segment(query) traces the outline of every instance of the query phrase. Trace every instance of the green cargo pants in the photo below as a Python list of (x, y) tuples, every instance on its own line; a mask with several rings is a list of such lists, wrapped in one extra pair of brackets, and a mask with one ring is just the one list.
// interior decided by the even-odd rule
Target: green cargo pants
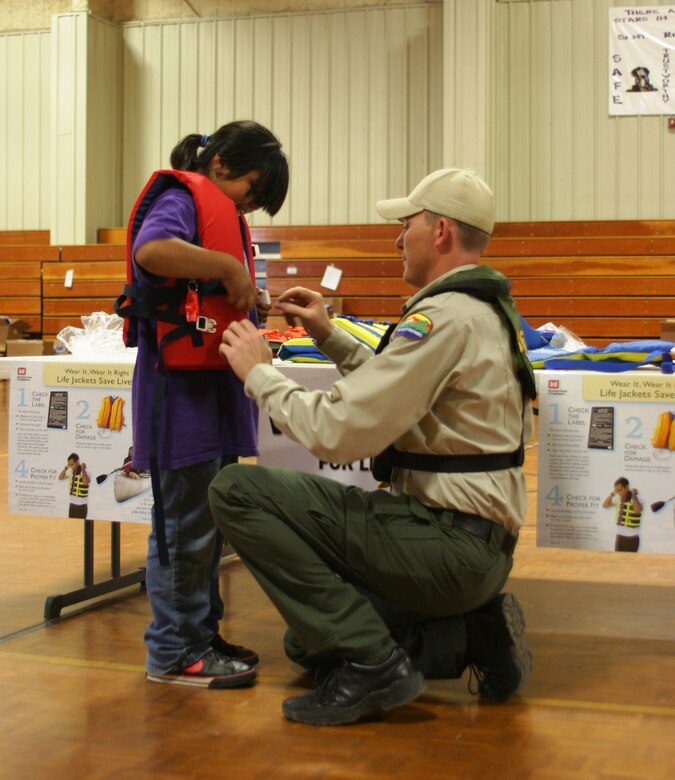
[(428, 678), (459, 678), (467, 665), (465, 613), (480, 606), (500, 591), (512, 567), (512, 556), (499, 552), (504, 530), (496, 525), (489, 543), (452, 524), (453, 511), (434, 511), (408, 496), (395, 497), (383, 490), (368, 491), (294, 470), (242, 464), (227, 465), (210, 484), (209, 497), (215, 522), (290, 627), (284, 644), (289, 658), (310, 668), (334, 659), (364, 657), (398, 643), (407, 650), (417, 668)]

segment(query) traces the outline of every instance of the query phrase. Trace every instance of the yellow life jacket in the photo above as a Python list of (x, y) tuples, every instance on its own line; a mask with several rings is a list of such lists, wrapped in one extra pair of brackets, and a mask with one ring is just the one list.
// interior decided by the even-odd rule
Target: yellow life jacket
[(622, 526), (632, 528), (636, 528), (640, 526), (641, 516), (641, 512), (636, 512), (633, 508), (631, 500), (627, 500), (625, 501), (621, 501), (616, 504), (616, 524)]
[(70, 487), (70, 495), (83, 498), (88, 496), (89, 484), (84, 482), (82, 474), (82, 468), (80, 465), (77, 472), (72, 475)]

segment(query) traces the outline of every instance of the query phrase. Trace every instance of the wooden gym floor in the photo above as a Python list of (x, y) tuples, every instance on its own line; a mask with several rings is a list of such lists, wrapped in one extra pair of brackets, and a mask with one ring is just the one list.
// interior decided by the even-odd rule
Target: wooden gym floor
[[(467, 680), (430, 682), (420, 699), (385, 716), (345, 727), (309, 727), (283, 720), (281, 700), (307, 686), (307, 680), (286, 659), (281, 648), (282, 621), (237, 559), (222, 566), (222, 582), (228, 613), (222, 633), (231, 640), (254, 647), (262, 657), (257, 685), (247, 690), (213, 691), (145, 683), (143, 633), (150, 611), (144, 594), (134, 587), (88, 611), (64, 610), (64, 619), (48, 624), (42, 620), (45, 597), (82, 586), (82, 522), (7, 514), (7, 479), (0, 483), (0, 778), (10, 780), (71, 777), (98, 780), (269, 778), (538, 778), (554, 780), (573, 778), (671, 778), (675, 764), (675, 570), (672, 557), (539, 549), (535, 546), (536, 448), (531, 448), (526, 462), (531, 502), (527, 528), (523, 531), (509, 588), (519, 596), (528, 617), (528, 640), (535, 656), (534, 672), (521, 695), (502, 705), (481, 704), (467, 692)], [(123, 574), (143, 566), (146, 528), (126, 523), (122, 529)], [(96, 523), (97, 580), (108, 578), (108, 523)], [(7, 474), (7, 382), (0, 382), (0, 468)]]

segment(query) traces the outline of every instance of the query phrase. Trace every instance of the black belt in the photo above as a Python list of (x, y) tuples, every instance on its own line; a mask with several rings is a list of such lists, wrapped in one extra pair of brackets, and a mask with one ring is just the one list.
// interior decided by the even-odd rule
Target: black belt
[[(495, 523), (480, 516), (452, 510), (453, 512), (453, 526), (466, 531), (482, 539), (487, 542), (490, 540), (493, 529), (501, 527)], [(512, 554), (517, 542), (518, 536), (504, 530), (504, 535), (500, 549), (506, 555)]]

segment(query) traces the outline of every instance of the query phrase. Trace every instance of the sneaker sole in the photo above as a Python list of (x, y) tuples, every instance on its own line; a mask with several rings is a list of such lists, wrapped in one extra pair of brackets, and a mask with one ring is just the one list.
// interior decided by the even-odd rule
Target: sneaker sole
[(395, 681), (385, 689), (372, 692), (358, 703), (349, 707), (335, 707), (305, 712), (292, 710), (288, 712), (285, 701), (282, 708), (285, 717), (290, 720), (312, 725), (340, 725), (354, 722), (365, 715), (381, 710), (388, 711), (416, 699), (426, 688), (424, 677), (418, 671), (414, 675)]
[(513, 646), (511, 651), (514, 662), (521, 672), (521, 678), (517, 688), (512, 692), (515, 693), (520, 690), (527, 680), (531, 672), (532, 666), (532, 655), (524, 640), (525, 622), (525, 617), (521, 606), (515, 595), (508, 593), (503, 598), (501, 608)]
[(255, 669), (235, 675), (224, 677), (213, 677), (183, 674), (171, 674), (157, 675), (146, 673), (146, 679), (151, 682), (185, 685), (196, 687), (212, 689), (225, 689), (250, 686), (254, 683), (256, 676)]

